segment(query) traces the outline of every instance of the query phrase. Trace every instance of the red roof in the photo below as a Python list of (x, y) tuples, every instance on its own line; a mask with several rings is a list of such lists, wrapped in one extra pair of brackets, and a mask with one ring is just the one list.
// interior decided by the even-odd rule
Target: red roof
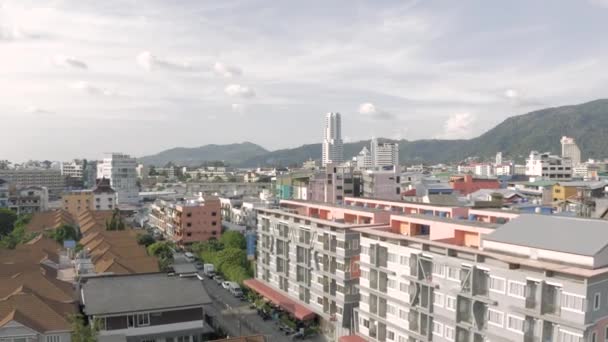
[(315, 317), (315, 313), (303, 305), (298, 303), (285, 295), (256, 279), (249, 279), (244, 281), (245, 285), (290, 313), (296, 318), (300, 320), (309, 320)]
[(348, 336), (343, 336), (339, 338), (339, 342), (365, 342), (367, 341), (363, 338), (359, 336), (355, 335), (350, 335)]

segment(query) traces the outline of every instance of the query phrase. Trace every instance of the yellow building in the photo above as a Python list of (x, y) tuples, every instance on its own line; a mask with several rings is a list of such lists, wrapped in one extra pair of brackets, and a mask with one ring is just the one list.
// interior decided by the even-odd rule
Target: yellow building
[(553, 187), (552, 192), (553, 196), (553, 201), (556, 202), (561, 201), (565, 201), (572, 198), (577, 196), (577, 189), (581, 186), (580, 182), (565, 182), (561, 183), (556, 183)]
[(72, 191), (62, 194), (62, 203), (63, 209), (71, 214), (76, 217), (83, 212), (88, 210), (92, 210), (91, 205), (93, 201), (93, 190), (81, 190), (79, 191)]
[(67, 192), (62, 195), (62, 208), (67, 211), (75, 217), (88, 210), (94, 211), (97, 210), (113, 210), (116, 206), (116, 192), (110, 187), (109, 180), (104, 178), (99, 180), (95, 189), (91, 190), (80, 190)]

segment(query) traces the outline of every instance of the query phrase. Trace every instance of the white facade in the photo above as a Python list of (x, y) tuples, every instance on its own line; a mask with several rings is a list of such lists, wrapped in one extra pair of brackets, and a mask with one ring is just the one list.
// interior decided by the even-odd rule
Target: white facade
[(392, 166), (392, 165), (397, 166), (399, 165), (399, 147), (397, 143), (378, 143), (377, 139), (373, 138), (371, 142), (371, 146), (372, 164), (373, 167)]
[(562, 158), (570, 158), (574, 166), (581, 164), (581, 153), (580, 149), (577, 145), (574, 138), (564, 136), (561, 138), (562, 154)]
[(532, 177), (536, 177), (551, 180), (569, 180), (572, 176), (572, 160), (568, 158), (562, 158), (558, 156), (547, 153), (540, 153), (536, 151), (532, 151), (529, 157), (526, 161), (526, 171), (525, 175)]
[(114, 153), (108, 158), (104, 158), (102, 162), (98, 164), (97, 178), (110, 178), (111, 187), (117, 192), (117, 205), (128, 204), (137, 204), (139, 201), (139, 191), (137, 185), (137, 171), (136, 173), (137, 164), (136, 159), (124, 154)]
[(82, 178), (83, 176), (83, 167), (82, 163), (75, 161), (71, 161), (73, 162), (62, 162), (61, 165), (61, 175), (66, 176), (74, 178)]
[(327, 113), (326, 116), (324, 132), (324, 138), (322, 146), (322, 165), (325, 166), (329, 164), (338, 164), (344, 162), (343, 149), (343, 142), (341, 132), (341, 115), (338, 113)]
[(503, 156), (502, 152), (498, 152), (496, 155), (495, 160), (495, 164), (497, 165), (501, 165), (503, 162)]
[(476, 164), (474, 174), (479, 176), (483, 176), (487, 177), (494, 176), (494, 169), (492, 165), (488, 163), (486, 164)]
[(496, 176), (506, 176), (515, 174), (515, 169), (514, 165), (509, 163), (510, 164), (502, 164), (496, 165), (494, 171)]
[(356, 167), (359, 169), (371, 168), (372, 166), (372, 157), (370, 152), (368, 148), (367, 147), (363, 147), (363, 148), (355, 158), (356, 163)]

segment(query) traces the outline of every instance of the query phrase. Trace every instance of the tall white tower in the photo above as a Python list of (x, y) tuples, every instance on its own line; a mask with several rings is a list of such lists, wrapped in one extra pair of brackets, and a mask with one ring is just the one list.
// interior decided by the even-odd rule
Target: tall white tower
[(580, 149), (577, 145), (574, 138), (564, 136), (561, 138), (562, 152), (562, 158), (570, 158), (574, 166), (581, 164), (581, 153)]
[(136, 159), (121, 153), (111, 153), (109, 157), (104, 158), (102, 162), (97, 164), (97, 178), (106, 178), (110, 180), (111, 187), (117, 192), (117, 202), (119, 205), (126, 204), (137, 204), (139, 201), (139, 190), (137, 186), (137, 175), (136, 170), (137, 164)]
[(327, 113), (326, 115), (324, 133), (324, 138), (322, 148), (322, 165), (325, 166), (329, 164), (338, 164), (344, 162), (343, 149), (343, 142), (341, 134), (341, 115), (338, 113)]
[(378, 143), (378, 140), (374, 137), (371, 141), (371, 147), (372, 163), (373, 167), (395, 166), (397, 169), (399, 165), (399, 148), (398, 143)]

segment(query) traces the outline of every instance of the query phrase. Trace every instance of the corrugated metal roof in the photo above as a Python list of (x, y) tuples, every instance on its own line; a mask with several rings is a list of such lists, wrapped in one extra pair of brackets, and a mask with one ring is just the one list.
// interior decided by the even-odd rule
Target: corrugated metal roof
[(601, 220), (559, 217), (540, 215), (522, 214), (499, 228), (492, 233), (482, 238), (486, 240), (535, 248), (587, 256), (594, 256), (608, 245), (608, 222)]

